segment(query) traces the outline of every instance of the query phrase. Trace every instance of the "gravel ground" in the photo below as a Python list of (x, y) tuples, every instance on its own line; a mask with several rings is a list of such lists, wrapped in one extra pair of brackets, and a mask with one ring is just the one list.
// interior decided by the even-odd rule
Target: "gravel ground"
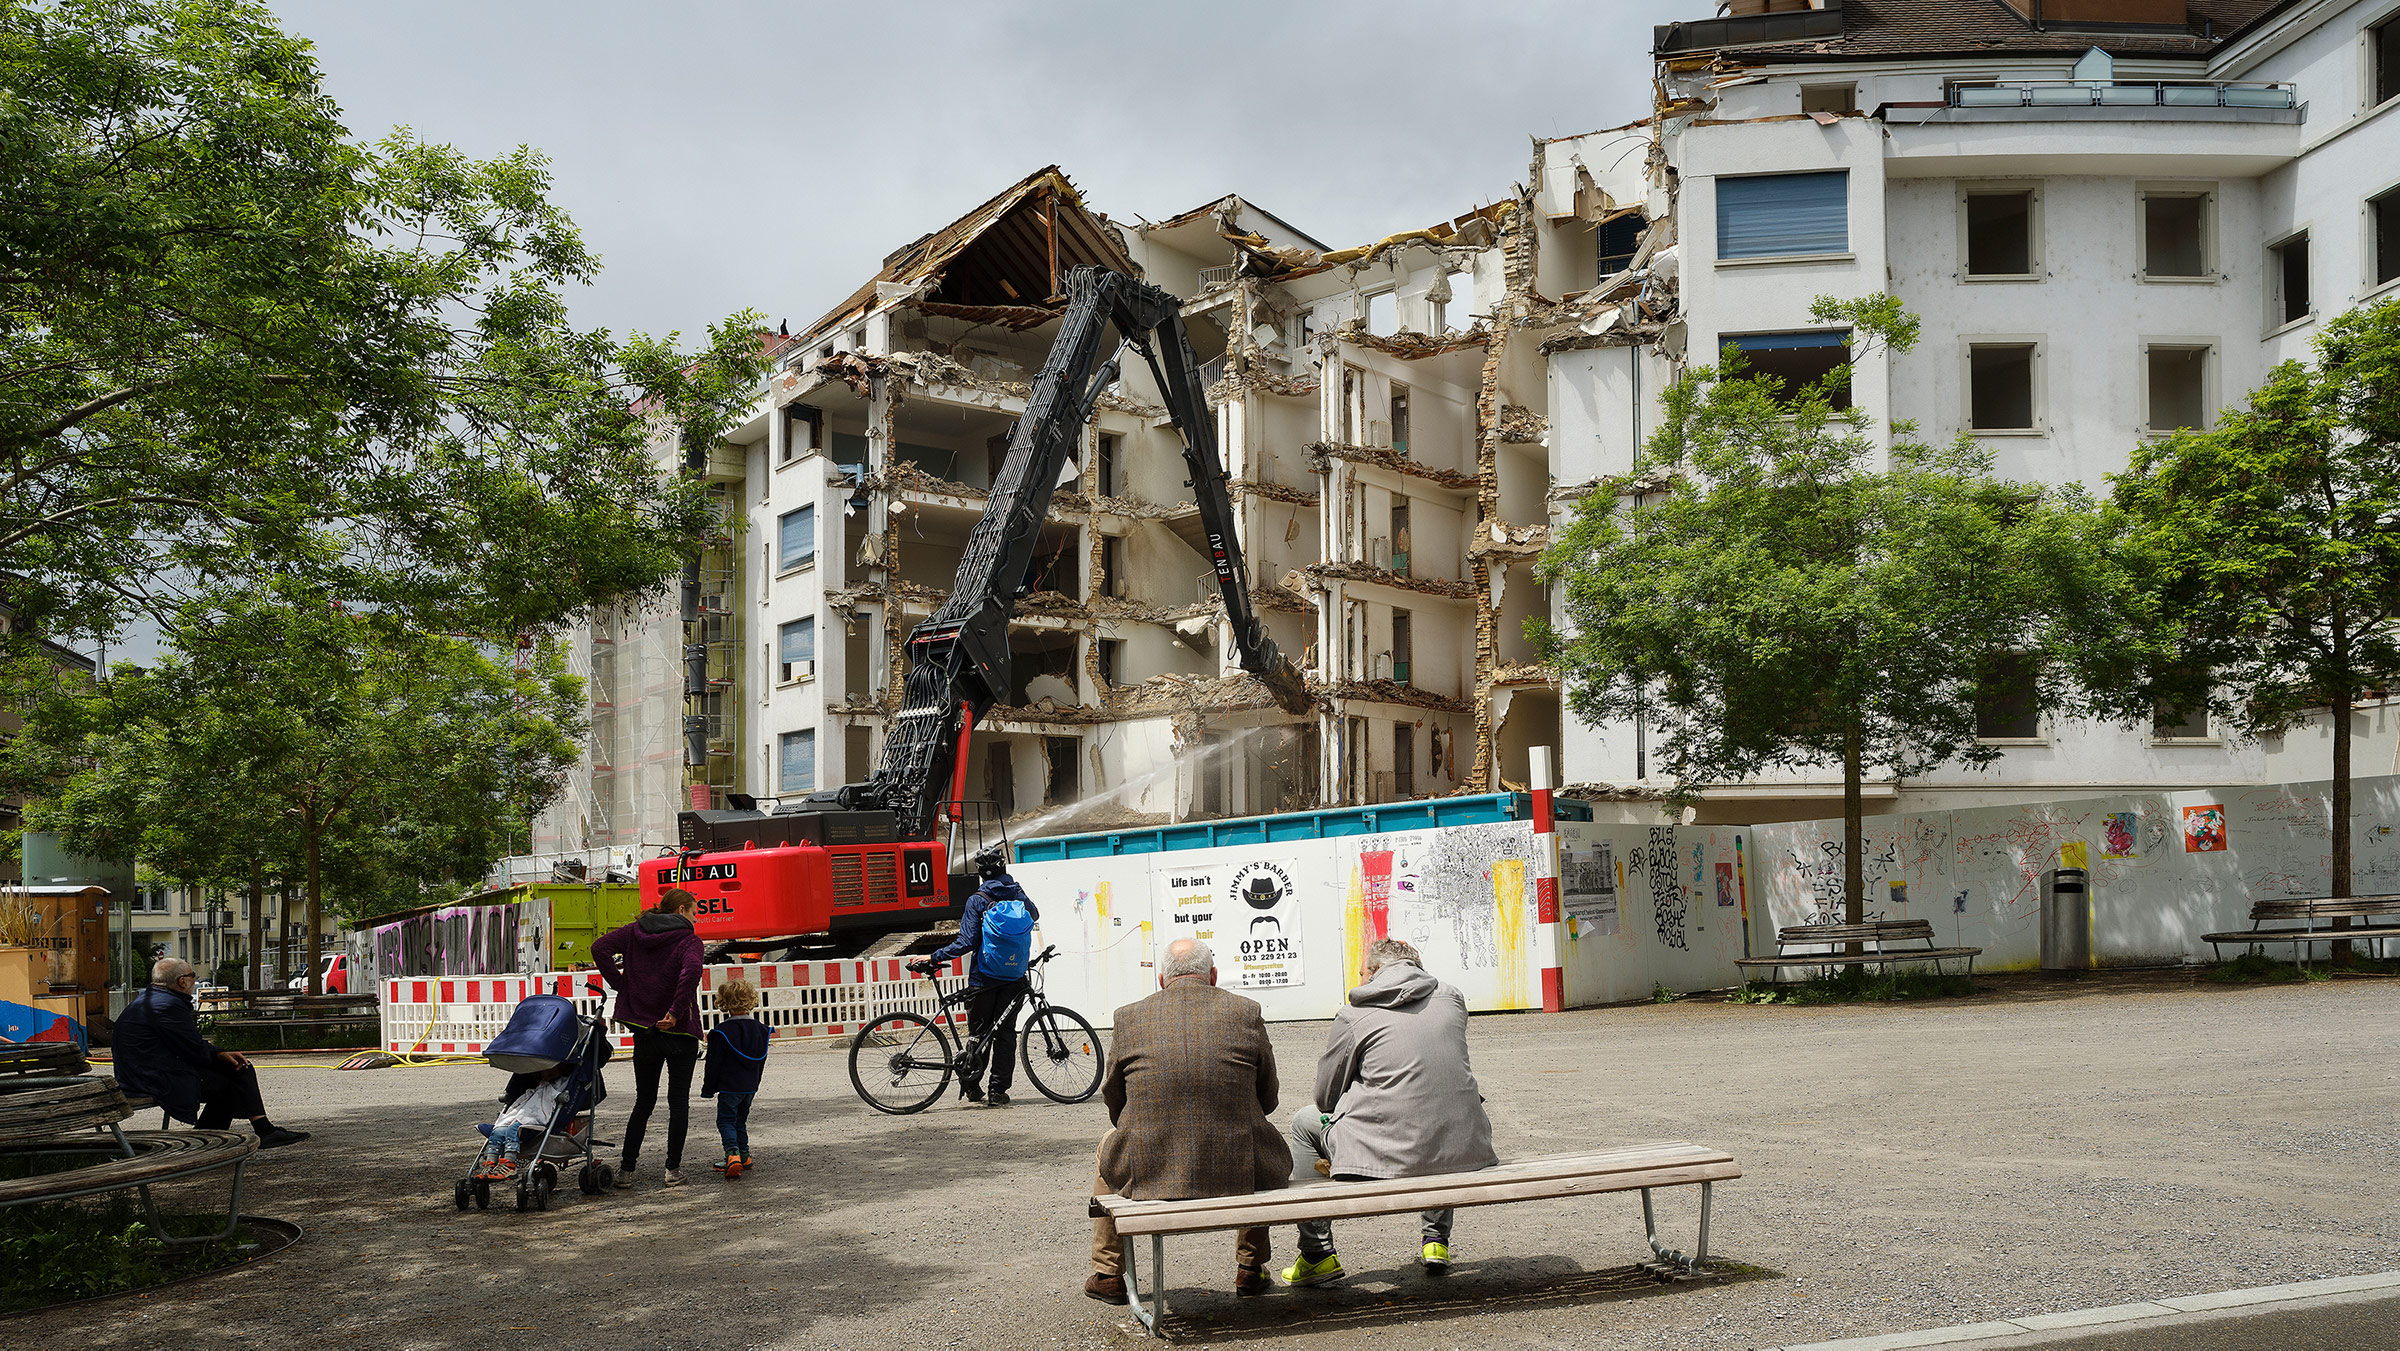
[[(1758, 1008), (1700, 1002), (1475, 1019), (1473, 1049), (1503, 1155), (1550, 1153), (1679, 1138), (1729, 1149), (1747, 1175), (1720, 1187), (1711, 1248), (1748, 1278), (1662, 1287), (1627, 1272), (1645, 1251), (1634, 1197), (1534, 1203), (1461, 1213), (1456, 1274), (1438, 1287), (1413, 1273), (1413, 1217), (1344, 1225), (1345, 1286), (1233, 1301), (1229, 1240), (1211, 1236), (1170, 1245), (1177, 1340), (1227, 1346), (1284, 1344), (1297, 1334), (1329, 1347), (1763, 1347), (2390, 1269), (2400, 1198), (2384, 1183), (2400, 1160), (2388, 1030), (2400, 1016), (2400, 980), (2226, 990), (2172, 974), (2053, 983), (2004, 976), (1978, 998), (1904, 1007)], [(376, 1346), (444, 1351), (584, 1342), (603, 1347), (1131, 1347), (1138, 1327), (1080, 1294), (1089, 1237), (1082, 1206), (1105, 1108), (1025, 1098), (1005, 1112), (943, 1106), (909, 1119), (875, 1115), (852, 1095), (841, 1053), (778, 1048), (752, 1117), (759, 1172), (728, 1185), (710, 1171), (714, 1105), (696, 1101), (687, 1188), (660, 1189), (653, 1152), (639, 1188), (596, 1200), (565, 1192), (549, 1214), (454, 1213), (450, 1193), (502, 1076), (481, 1066), (353, 1073), (278, 1067), (265, 1074), (271, 1110), (317, 1138), (259, 1159), (244, 1209), (304, 1224), (303, 1244), (253, 1269), (188, 1288), (0, 1324), (9, 1348)], [(1308, 1081), (1325, 1024), (1277, 1027), (1286, 1088)], [(1662, 1199), (1665, 1241), (1688, 1249), (1697, 1197)], [(632, 1089), (621, 1064), (602, 1133), (613, 1139)]]

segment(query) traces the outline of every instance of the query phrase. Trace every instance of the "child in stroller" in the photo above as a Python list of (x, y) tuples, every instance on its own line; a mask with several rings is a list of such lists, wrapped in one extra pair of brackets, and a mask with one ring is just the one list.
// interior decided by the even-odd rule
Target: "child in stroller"
[(495, 1121), (478, 1128), (489, 1138), (470, 1175), (454, 1183), (456, 1207), (488, 1208), (492, 1183), (516, 1183), (516, 1208), (546, 1210), (564, 1162), (581, 1158), (577, 1187), (588, 1195), (606, 1192), (613, 1180), (607, 1166), (596, 1161), (592, 1112), (606, 1096), (602, 1069), (614, 1052), (598, 1017), (581, 1017), (571, 1000), (555, 994), (533, 994), (521, 1001), (503, 1032), (486, 1047), (486, 1060), (512, 1074), (501, 1099), (505, 1106)]

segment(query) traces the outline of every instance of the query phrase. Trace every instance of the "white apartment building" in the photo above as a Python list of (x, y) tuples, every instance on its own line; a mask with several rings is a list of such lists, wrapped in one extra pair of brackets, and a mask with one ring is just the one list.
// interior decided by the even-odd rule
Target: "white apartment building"
[[(1881, 428), (1905, 419), (1937, 443), (1964, 431), (1990, 450), (2003, 477), (2104, 487), (2142, 437), (2209, 422), (2281, 360), (2305, 356), (2320, 321), (2400, 285), (2400, 9), (2390, 0), (1928, 0), (1914, 4), (1736, 1), (1719, 16), (1658, 30), (1661, 106), (1640, 125), (1542, 145), (1533, 200), (1548, 257), (1578, 252), (1557, 242), (1617, 228), (1627, 268), (1604, 278), (1556, 270), (1559, 287), (1593, 286), (1569, 312), (1589, 316), (1551, 353), (1551, 448), (1558, 480), (1573, 485), (1629, 470), (1657, 384), (1732, 344), (1764, 370), (1805, 379), (1847, 356), (1847, 334), (1809, 319), (1811, 299), (1892, 290), (1924, 323), (1914, 351), (1865, 357), (1853, 393)], [(2037, 716), (1998, 690), (1983, 713), (1987, 738), (2008, 749), (1994, 768), (1953, 767), (1868, 790), (1898, 810), (1937, 809), (2113, 789), (2258, 781), (2275, 747), (2226, 742), (2202, 719), (2132, 729)], [(1839, 766), (1714, 790), (1707, 811), (1715, 820), (1815, 816), (1840, 795)], [(1643, 776), (1633, 729), (1568, 726), (1563, 741), (1567, 777), (1620, 785)]]
[[(1915, 350), (1867, 358), (1852, 391), (1881, 427), (1912, 418), (1925, 438), (1974, 435), (2008, 476), (2102, 487), (2143, 435), (2206, 422), (2282, 359), (2304, 355), (2320, 321), (2400, 284), (2400, 0), (1729, 0), (1714, 17), (1696, 0), (1694, 21), (1659, 29), (1653, 115), (1627, 127), (1543, 142), (1513, 197), (1361, 246), (1333, 249), (1235, 195), (1154, 223), (1112, 220), (1049, 167), (889, 255), (879, 275), (785, 338), (750, 419), (695, 465), (722, 497), (726, 529), (686, 575), (679, 603), (602, 615), (583, 644), (595, 696), (591, 772), (544, 821), (536, 850), (658, 846), (690, 801), (821, 791), (872, 773), (904, 671), (903, 640), (944, 598), (1008, 433), (1056, 330), (1065, 267), (1116, 266), (1185, 297), (1259, 607), (1275, 640), (1308, 674), (1314, 715), (1285, 714), (1234, 663), (1172, 425), (1138, 361), (1103, 402), (1050, 515), (1040, 565), (1010, 629), (1017, 691), (979, 727), (966, 784), (1033, 829), (1077, 829), (1524, 787), (1533, 746), (1556, 746), (1568, 786), (1646, 816), (1657, 793), (1642, 728), (1581, 726), (1523, 630), (1554, 607), (1532, 568), (1572, 501), (1631, 466), (1668, 382), (1730, 341), (1757, 367), (1804, 378), (1847, 356), (1847, 335), (1808, 318), (1813, 297), (1893, 290), (1924, 322)], [(1998, 689), (1985, 716), (2001, 762), (1869, 786), (1870, 811), (1932, 809), (2100, 791), (2297, 777), (2283, 746), (2229, 743), (2203, 722), (2130, 729), (2037, 718)], [(1827, 816), (1842, 788), (1832, 768), (1712, 790), (1710, 819)]]

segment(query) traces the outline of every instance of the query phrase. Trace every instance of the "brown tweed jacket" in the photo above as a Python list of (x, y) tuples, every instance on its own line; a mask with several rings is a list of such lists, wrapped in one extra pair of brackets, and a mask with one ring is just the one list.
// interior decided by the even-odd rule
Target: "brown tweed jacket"
[(1277, 1063), (1258, 1004), (1195, 979), (1186, 979), (1115, 1012), (1110, 1067), (1102, 1091), (1115, 1128), (1102, 1139), (1099, 1159), (1101, 1179), (1117, 1194), (1136, 1199), (1184, 1199), (1278, 1189), (1288, 1185), (1292, 1157), (1283, 1131), (1270, 1120), (1278, 1102)]

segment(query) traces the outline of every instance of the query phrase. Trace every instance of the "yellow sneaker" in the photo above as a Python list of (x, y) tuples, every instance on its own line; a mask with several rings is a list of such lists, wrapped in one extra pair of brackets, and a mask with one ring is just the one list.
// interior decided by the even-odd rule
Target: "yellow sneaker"
[(1429, 1242), (1423, 1245), (1421, 1255), (1426, 1274), (1433, 1277), (1445, 1276), (1449, 1270), (1451, 1259), (1450, 1249), (1445, 1243)]
[(1303, 1254), (1298, 1257), (1293, 1265), (1282, 1270), (1279, 1274), (1285, 1284), (1297, 1288), (1326, 1283), (1341, 1279), (1345, 1275), (1338, 1254), (1330, 1252), (1319, 1258), (1311, 1258)]

